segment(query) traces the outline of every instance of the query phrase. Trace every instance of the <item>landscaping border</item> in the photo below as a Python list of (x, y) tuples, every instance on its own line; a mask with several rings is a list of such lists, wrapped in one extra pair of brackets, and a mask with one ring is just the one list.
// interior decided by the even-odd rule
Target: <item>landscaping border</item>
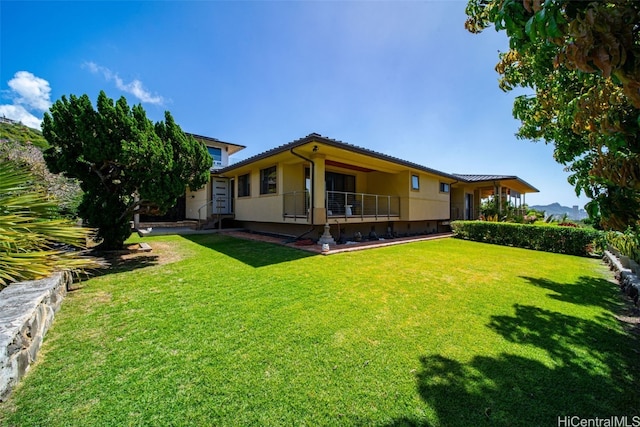
[(621, 290), (633, 300), (635, 305), (637, 306), (640, 293), (640, 279), (633, 270), (624, 267), (617, 256), (608, 250), (605, 250), (603, 256), (603, 261), (608, 264), (620, 286)]
[(16, 282), (3, 289), (0, 293), (0, 402), (4, 401), (28, 370), (30, 366), (35, 360), (45, 335), (52, 323), (56, 312), (60, 307), (69, 286), (72, 282), (72, 276), (70, 272), (59, 272), (47, 278), (32, 281)]
[(581, 256), (590, 256), (604, 246), (604, 234), (600, 231), (591, 229), (560, 226), (555, 226), (483, 221), (463, 221), (459, 220), (450, 223), (456, 238), (481, 242), (563, 254)]

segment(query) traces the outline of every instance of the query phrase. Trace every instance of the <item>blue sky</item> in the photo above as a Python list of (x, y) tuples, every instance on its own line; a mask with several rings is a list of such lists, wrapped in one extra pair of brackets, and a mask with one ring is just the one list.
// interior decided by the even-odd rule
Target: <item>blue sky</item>
[(465, 0), (392, 1), (90, 1), (1, 1), (0, 6), (0, 114), (37, 126), (48, 106), (63, 95), (87, 95), (95, 102), (100, 89), (113, 99), (125, 96), (130, 105), (141, 103), (152, 121), (162, 120), (164, 111), (169, 110), (183, 130), (247, 146), (236, 158), (245, 158), (315, 132), (325, 136), (405, 159), (445, 172), (518, 175), (541, 191), (526, 197), (529, 205), (553, 203), (583, 206), (589, 199), (577, 197), (561, 165), (552, 160), (553, 146), (514, 138), (519, 124), (510, 114), (515, 93), (504, 93), (498, 88), (495, 67), (499, 51), (507, 51), (506, 36), (491, 29), (475, 36), (463, 29)]

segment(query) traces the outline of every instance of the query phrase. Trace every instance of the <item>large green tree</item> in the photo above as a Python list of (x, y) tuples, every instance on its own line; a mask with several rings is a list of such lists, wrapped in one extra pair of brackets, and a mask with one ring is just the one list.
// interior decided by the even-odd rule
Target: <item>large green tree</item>
[(640, 218), (640, 75), (640, 2), (632, 0), (583, 1), (567, 0), (469, 0), (467, 7), (468, 19), (464, 27), (475, 34), (490, 26), (508, 35), (510, 50), (500, 54), (496, 69), (500, 75), (500, 87), (506, 91), (517, 87), (531, 89), (530, 93), (516, 97), (513, 113), (523, 123), (516, 136), (555, 144), (554, 157), (572, 173), (569, 179), (578, 194), (584, 193), (593, 200), (586, 206), (592, 217), (599, 217), (605, 228), (620, 229), (636, 224)]
[(45, 159), (50, 170), (55, 173), (61, 172), (70, 177), (78, 179), (84, 194), (79, 209), (80, 216), (99, 231), (97, 235), (103, 249), (119, 249), (131, 233), (130, 221), (135, 213), (162, 213), (175, 204), (178, 197), (184, 193), (187, 186), (193, 189), (201, 188), (208, 181), (211, 158), (204, 145), (184, 133), (174, 120), (169, 112), (165, 112), (165, 120), (152, 124), (141, 105), (129, 107), (124, 96), (115, 102), (101, 90), (95, 110), (87, 95), (63, 97), (54, 103), (49, 113), (45, 113), (42, 127), (44, 135), (51, 147), (45, 152)]

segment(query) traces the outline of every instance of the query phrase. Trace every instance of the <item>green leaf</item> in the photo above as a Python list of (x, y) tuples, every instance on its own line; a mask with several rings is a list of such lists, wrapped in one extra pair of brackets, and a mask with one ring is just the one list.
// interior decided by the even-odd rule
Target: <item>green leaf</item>
[(525, 33), (532, 39), (532, 41), (535, 36), (535, 29), (534, 27), (535, 15), (529, 19), (525, 25)]
[(562, 37), (562, 34), (558, 27), (558, 25), (554, 16), (552, 15), (549, 19), (547, 23), (546, 32), (547, 37), (553, 38), (557, 38)]

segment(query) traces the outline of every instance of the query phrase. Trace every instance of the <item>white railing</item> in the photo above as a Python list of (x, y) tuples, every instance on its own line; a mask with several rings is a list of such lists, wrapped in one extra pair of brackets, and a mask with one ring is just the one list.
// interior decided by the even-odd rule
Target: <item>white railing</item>
[(350, 218), (357, 217), (366, 218), (377, 218), (381, 217), (385, 218), (400, 217), (400, 197), (398, 196), (358, 193), (331, 191), (327, 191), (325, 200), (327, 213), (327, 217), (339, 217)]
[(308, 191), (296, 191), (283, 194), (283, 218), (293, 218), (294, 221), (300, 218), (308, 219), (308, 214), (310, 206), (310, 196)]
[[(232, 205), (233, 201), (231, 197), (217, 197), (209, 201), (198, 208), (198, 223), (199, 227), (212, 216), (217, 215), (219, 222), (223, 214), (224, 215), (234, 214), (233, 213)], [(203, 213), (203, 211), (206, 207), (206, 209)]]

